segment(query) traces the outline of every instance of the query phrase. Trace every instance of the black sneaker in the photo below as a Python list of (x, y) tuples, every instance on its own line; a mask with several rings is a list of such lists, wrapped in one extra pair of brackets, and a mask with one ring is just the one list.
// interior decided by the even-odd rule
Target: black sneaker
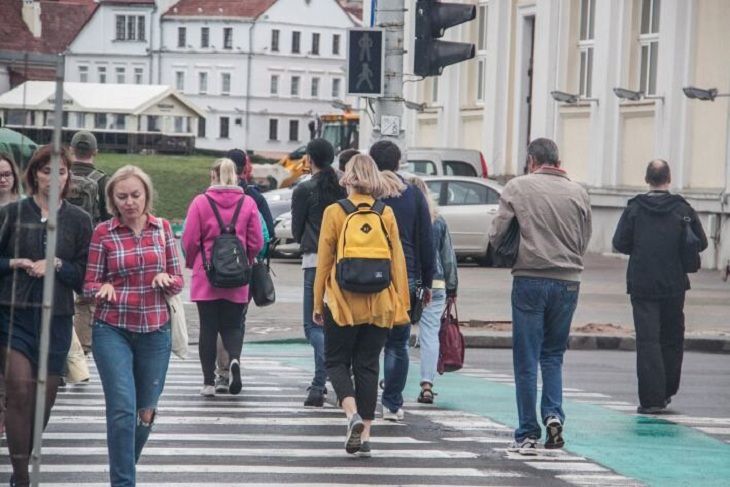
[(240, 365), (238, 360), (234, 359), (235, 360), (231, 360), (229, 367), (229, 393), (233, 395), (239, 394), (242, 388)]
[(304, 402), (304, 407), (323, 407), (324, 403), (324, 393), (321, 389), (309, 386), (308, 391), (308, 395)]
[(663, 414), (667, 412), (665, 406), (650, 406), (646, 407), (642, 406), (637, 406), (637, 413), (639, 414), (654, 415)]
[(372, 455), (370, 443), (369, 441), (362, 441), (360, 448), (360, 449), (357, 453), (358, 457), (370, 458)]
[(345, 447), (347, 453), (352, 454), (356, 453), (362, 448), (361, 435), (364, 429), (364, 424), (359, 414), (355, 413), (349, 421), (348, 426)]
[(553, 416), (546, 419), (546, 430), (547, 438), (544, 445), (545, 449), (558, 449), (563, 448), (565, 442), (562, 435), (563, 427), (561, 420), (558, 418)]

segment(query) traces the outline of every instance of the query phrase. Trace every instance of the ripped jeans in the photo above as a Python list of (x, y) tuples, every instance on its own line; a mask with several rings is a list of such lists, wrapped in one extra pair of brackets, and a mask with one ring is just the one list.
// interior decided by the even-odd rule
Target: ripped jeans
[(171, 345), (170, 323), (156, 331), (148, 333), (134, 333), (96, 320), (92, 328), (92, 350), (104, 391), (106, 408), (107, 439), (110, 469), (110, 484), (114, 487), (133, 487), (136, 482), (136, 464), (149, 435), (156, 412), (158, 400), (163, 390), (170, 357)]

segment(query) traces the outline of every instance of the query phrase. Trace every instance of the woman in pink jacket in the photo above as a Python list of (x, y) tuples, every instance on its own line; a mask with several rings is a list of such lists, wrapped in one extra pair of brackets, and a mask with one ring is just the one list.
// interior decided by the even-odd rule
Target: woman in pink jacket
[(263, 240), (257, 207), (253, 199), (245, 195), (239, 186), (234, 163), (227, 158), (215, 162), (211, 170), (211, 185), (204, 194), (196, 196), (188, 209), (185, 228), (182, 238), (182, 244), (186, 257), (186, 267), (192, 269), (191, 300), (197, 304), (200, 324), (199, 351), (204, 380), (200, 395), (212, 398), (215, 394), (216, 341), (219, 333), (226, 350), (230, 356), (229, 375), (229, 393), (238, 394), (242, 388), (240, 358), (244, 335), (243, 318), (249, 299), (249, 286), (226, 288), (212, 286), (204, 269), (201, 248), (210, 263), (213, 244), (222, 231), (213, 209), (214, 205), (225, 225), (231, 224), (240, 205), (235, 223), (236, 235), (242, 244), (250, 264), (263, 246)]

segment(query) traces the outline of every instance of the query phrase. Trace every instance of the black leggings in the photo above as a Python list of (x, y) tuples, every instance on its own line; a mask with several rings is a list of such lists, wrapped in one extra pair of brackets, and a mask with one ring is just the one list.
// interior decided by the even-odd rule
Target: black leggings
[(240, 303), (235, 303), (225, 300), (197, 302), (200, 324), (199, 347), (199, 353), (204, 379), (204, 385), (214, 385), (216, 362), (217, 337), (220, 333), (223, 344), (231, 360), (240, 360), (244, 334), (243, 320), (248, 304)]

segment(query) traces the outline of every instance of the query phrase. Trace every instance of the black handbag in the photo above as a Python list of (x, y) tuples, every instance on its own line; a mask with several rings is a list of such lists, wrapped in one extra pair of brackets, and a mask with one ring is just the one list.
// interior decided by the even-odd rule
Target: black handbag
[(275, 289), (272, 277), (271, 278), (270, 260), (267, 258), (266, 262), (258, 260), (252, 265), (250, 284), (250, 294), (255, 304), (259, 307), (264, 307), (275, 303)]
[(506, 233), (493, 253), (493, 265), (496, 267), (503, 267), (512, 268), (516, 262), (520, 243), (520, 229), (518, 221), (516, 217), (514, 217), (511, 222)]
[[(421, 278), (419, 277), (416, 281), (416, 286), (410, 293), (410, 307), (409, 316), (411, 324), (416, 324), (420, 321), (424, 308), (424, 302), (425, 290), (422, 284)], [(418, 271), (420, 276), (421, 261), (420, 243), (416, 242), (417, 263), (419, 267)], [(419, 223), (420, 221), (419, 217), (416, 217), (416, 235), (420, 237), (420, 227)]]
[(701, 267), (700, 251), (702, 242), (699, 237), (696, 235), (691, 226), (691, 217), (680, 215), (682, 223), (682, 235), (680, 245), (680, 255), (683, 269), (685, 273), (696, 273)]

